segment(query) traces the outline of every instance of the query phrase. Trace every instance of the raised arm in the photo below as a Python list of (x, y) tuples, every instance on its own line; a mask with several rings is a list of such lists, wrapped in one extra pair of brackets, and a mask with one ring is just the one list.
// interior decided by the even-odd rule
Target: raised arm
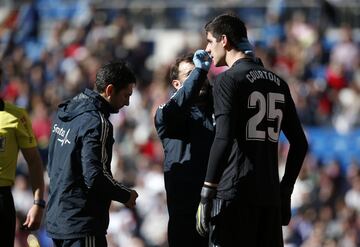
[(211, 57), (203, 50), (199, 50), (195, 52), (193, 58), (193, 62), (195, 67), (186, 80), (182, 83), (182, 87), (179, 88), (165, 104), (160, 105), (156, 112), (155, 118), (154, 120), (157, 131), (160, 138), (170, 137), (174, 138), (178, 135), (183, 137), (182, 133), (177, 133), (183, 129), (178, 127), (188, 118), (185, 111), (194, 101), (198, 96), (202, 86), (207, 78), (207, 73), (210, 68), (211, 62)]

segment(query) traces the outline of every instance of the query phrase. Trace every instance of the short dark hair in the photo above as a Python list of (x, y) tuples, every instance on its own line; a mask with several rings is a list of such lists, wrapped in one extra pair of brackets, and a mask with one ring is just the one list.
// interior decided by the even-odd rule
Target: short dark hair
[(102, 66), (98, 71), (96, 75), (95, 87), (95, 91), (102, 93), (104, 92), (106, 87), (110, 84), (114, 85), (115, 91), (116, 93), (122, 89), (127, 87), (128, 85), (136, 82), (136, 78), (135, 75), (125, 62), (126, 61), (116, 61), (108, 63)]
[(193, 64), (193, 53), (187, 53), (189, 54), (184, 54), (177, 58), (174, 64), (171, 66), (170, 71), (170, 81), (176, 80), (179, 79), (179, 66), (181, 62), (187, 62)]
[(245, 39), (247, 40), (247, 30), (245, 25), (243, 21), (238, 17), (234, 15), (230, 14), (223, 14), (216, 17), (205, 25), (205, 30), (208, 34), (209, 31), (218, 42), (222, 35), (226, 35), (228, 40), (229, 40), (230, 44), (236, 48), (238, 43), (239, 43)]

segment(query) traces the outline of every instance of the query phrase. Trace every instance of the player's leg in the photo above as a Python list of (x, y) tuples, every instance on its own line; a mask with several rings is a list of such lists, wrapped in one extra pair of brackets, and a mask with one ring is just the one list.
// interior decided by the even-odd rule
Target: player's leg
[(176, 246), (177, 242), (177, 238), (178, 239), (180, 234), (177, 225), (177, 217), (173, 216), (174, 215), (169, 215), (168, 227), (167, 231), (167, 235), (169, 247)]
[(200, 193), (202, 184), (191, 178), (191, 175), (187, 169), (183, 167), (176, 167), (171, 171), (164, 174), (167, 199), (167, 205), (169, 214), (168, 231), (168, 239), (169, 247), (186, 246), (193, 247), (191, 246), (198, 247), (207, 246), (207, 239), (200, 236), (196, 230), (196, 214), (200, 199)]
[(0, 217), (1, 221), (0, 228), (0, 242), (2, 247), (14, 247), (15, 232), (16, 220), (16, 216), (13, 199), (11, 192), (11, 188), (9, 187), (0, 187)]

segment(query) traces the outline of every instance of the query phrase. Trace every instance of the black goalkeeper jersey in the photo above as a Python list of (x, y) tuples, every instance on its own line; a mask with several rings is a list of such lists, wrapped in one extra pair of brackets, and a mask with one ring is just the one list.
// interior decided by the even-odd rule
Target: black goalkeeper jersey
[[(245, 203), (261, 205), (278, 205), (280, 200), (278, 165), (278, 144), (280, 132), (283, 131), (290, 143), (298, 142), (307, 143), (287, 84), (279, 77), (256, 62), (251, 58), (243, 58), (235, 62), (232, 67), (218, 76), (214, 82), (214, 111), (217, 127), (215, 140), (211, 150), (206, 182), (219, 183), (217, 197), (226, 200), (240, 199)], [(293, 186), (303, 161), (303, 155), (306, 150), (305, 145), (299, 145), (301, 155), (292, 157), (286, 174), (289, 186)]]

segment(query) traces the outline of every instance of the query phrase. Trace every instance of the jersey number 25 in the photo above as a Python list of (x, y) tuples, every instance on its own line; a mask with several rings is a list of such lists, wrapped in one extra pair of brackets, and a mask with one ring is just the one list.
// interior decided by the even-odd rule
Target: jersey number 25
[[(250, 95), (248, 99), (248, 108), (256, 108), (258, 105), (258, 112), (248, 120), (247, 125), (247, 140), (254, 140), (265, 141), (266, 135), (271, 142), (277, 142), (279, 138), (281, 122), (283, 117), (283, 113), (281, 109), (276, 108), (276, 103), (285, 103), (285, 98), (283, 94), (270, 92), (265, 96), (261, 93), (257, 91), (253, 91)], [(278, 128), (270, 127), (273, 124), (266, 124), (267, 128), (266, 130), (261, 130), (258, 125), (263, 121), (266, 116), (266, 121), (270, 122), (276, 121), (277, 127)], [(265, 134), (267, 130), (267, 135)]]

